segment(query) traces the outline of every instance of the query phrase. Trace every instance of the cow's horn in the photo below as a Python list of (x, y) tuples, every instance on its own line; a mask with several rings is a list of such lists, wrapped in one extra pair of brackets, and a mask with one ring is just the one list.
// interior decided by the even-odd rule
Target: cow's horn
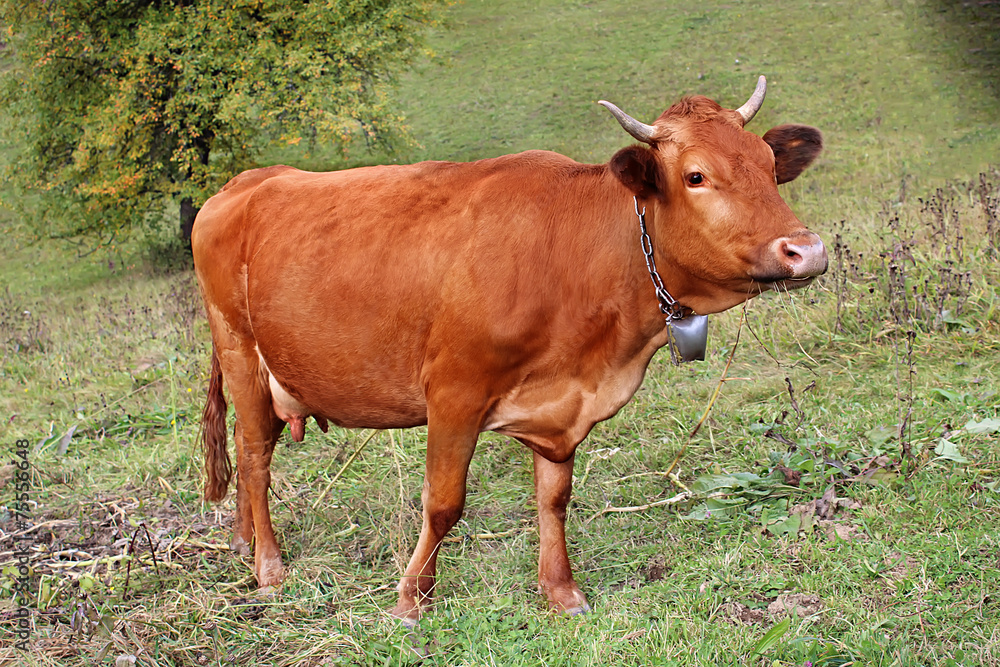
[(599, 103), (607, 108), (626, 131), (634, 138), (639, 141), (649, 144), (654, 143), (652, 138), (655, 131), (655, 127), (645, 124), (631, 117), (614, 104), (604, 100), (600, 100)]
[(743, 118), (743, 122), (744, 126), (750, 122), (762, 106), (766, 93), (766, 79), (762, 74), (759, 78), (755, 91), (747, 102), (736, 110)]

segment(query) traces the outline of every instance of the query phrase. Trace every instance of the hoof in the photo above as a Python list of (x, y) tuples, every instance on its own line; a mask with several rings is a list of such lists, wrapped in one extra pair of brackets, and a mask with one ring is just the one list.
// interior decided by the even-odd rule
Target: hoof
[(284, 569), (280, 558), (274, 558), (263, 562), (257, 573), (258, 588), (262, 589), (271, 587), (280, 588), (285, 576)]
[(234, 535), (231, 541), (230, 546), (230, 550), (241, 556), (249, 556), (251, 552), (250, 544), (239, 535)]
[(589, 604), (584, 601), (581, 605), (570, 608), (564, 610), (564, 614), (571, 617), (588, 614), (591, 613), (592, 610)]
[(584, 595), (575, 585), (569, 586), (562, 586), (558, 588), (540, 583), (539, 588), (542, 593), (546, 595), (550, 612), (557, 614), (571, 617), (591, 613), (591, 608)]
[(409, 630), (414, 630), (417, 628), (419, 620), (415, 618), (401, 617), (393, 615), (393, 617), (400, 625)]
[(388, 613), (402, 625), (409, 629), (415, 629), (418, 625), (420, 614), (420, 607), (413, 605), (405, 605), (400, 603)]

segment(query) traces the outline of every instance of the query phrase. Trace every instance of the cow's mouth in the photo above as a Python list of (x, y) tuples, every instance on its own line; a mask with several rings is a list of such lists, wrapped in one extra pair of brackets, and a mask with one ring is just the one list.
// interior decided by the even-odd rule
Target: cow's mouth
[(760, 285), (760, 292), (767, 291), (788, 291), (800, 289), (810, 284), (815, 280), (816, 276), (794, 277), (780, 276), (782, 277), (752, 277), (751, 279), (754, 285)]

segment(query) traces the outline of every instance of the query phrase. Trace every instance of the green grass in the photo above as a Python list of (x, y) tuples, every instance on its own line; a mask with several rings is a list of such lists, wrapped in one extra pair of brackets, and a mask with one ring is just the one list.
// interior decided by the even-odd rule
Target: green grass
[[(759, 133), (784, 121), (810, 123), (824, 130), (828, 148), (816, 166), (782, 192), (801, 218), (842, 253), (821, 283), (798, 295), (755, 300), (725, 388), (698, 436), (681, 452), (721, 376), (740, 324), (740, 311), (713, 317), (708, 361), (676, 368), (659, 354), (633, 402), (594, 431), (579, 451), (568, 529), (571, 559), (595, 612), (575, 619), (550, 616), (535, 589), (537, 544), (530, 455), (513, 440), (485, 434), (470, 470), (468, 508), (440, 557), (440, 604), (411, 633), (385, 615), (418, 533), (425, 429), (383, 433), (330, 485), (365, 433), (309, 431), (304, 445), (282, 438), (273, 470), (272, 512), (290, 574), (282, 591), (271, 598), (256, 595), (250, 561), (227, 552), (232, 497), (217, 507), (203, 504), (196, 439), (208, 369), (209, 337), (192, 276), (170, 247), (150, 238), (81, 259), (72, 248), (38, 245), (2, 250), (0, 306), (0, 439), (32, 441), (36, 601), (33, 651), (17, 656), (7, 639), (10, 606), (0, 606), (0, 660), (29, 665), (113, 665), (115, 656), (134, 655), (142, 665), (638, 665), (997, 665), (1000, 652), (1000, 435), (965, 427), (998, 417), (1000, 326), (996, 246), (973, 184), (1000, 151), (996, 76), (988, 66), (997, 49), (975, 8), (940, 9), (932, 2), (701, 3), (668, 8), (661, 2), (469, 2), (453, 7), (449, 28), (431, 36), (436, 57), (405, 78), (399, 94), (417, 143), (394, 154), (333, 156), (316, 146), (269, 157), (314, 169), (395, 160), (480, 158), (530, 148), (556, 149), (582, 161), (602, 162), (629, 141), (596, 100), (605, 97), (648, 122), (681, 94), (703, 93), (733, 107), (745, 101), (759, 72), (769, 76), (768, 100), (750, 129)], [(663, 474), (679, 455), (677, 481), (696, 491), (712, 482), (724, 495), (607, 514), (668, 499), (683, 490)], [(13, 584), (9, 514), (0, 510), (3, 604)], [(791, 594), (819, 601), (804, 617), (768, 613), (768, 607)], [(13, 494), (10, 467), (0, 468), (0, 505)], [(827, 519), (817, 502), (832, 488), (835, 510)], [(945, 224), (918, 200), (944, 202)], [(802, 475), (798, 488), (788, 485), (777, 464)], [(1000, 195), (1000, 174), (987, 176), (991, 196)], [(904, 275), (908, 289), (893, 287), (892, 275)], [(143, 524), (155, 544), (155, 567)]]

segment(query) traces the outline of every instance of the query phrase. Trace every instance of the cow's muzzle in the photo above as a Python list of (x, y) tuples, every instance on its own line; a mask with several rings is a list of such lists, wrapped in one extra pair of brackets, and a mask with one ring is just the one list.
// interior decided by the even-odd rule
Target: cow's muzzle
[(792, 236), (779, 238), (770, 243), (763, 254), (757, 274), (751, 277), (758, 283), (776, 283), (783, 282), (786, 289), (790, 289), (807, 284), (814, 278), (826, 272), (828, 265), (828, 256), (825, 246), (819, 236), (811, 232), (803, 232)]

